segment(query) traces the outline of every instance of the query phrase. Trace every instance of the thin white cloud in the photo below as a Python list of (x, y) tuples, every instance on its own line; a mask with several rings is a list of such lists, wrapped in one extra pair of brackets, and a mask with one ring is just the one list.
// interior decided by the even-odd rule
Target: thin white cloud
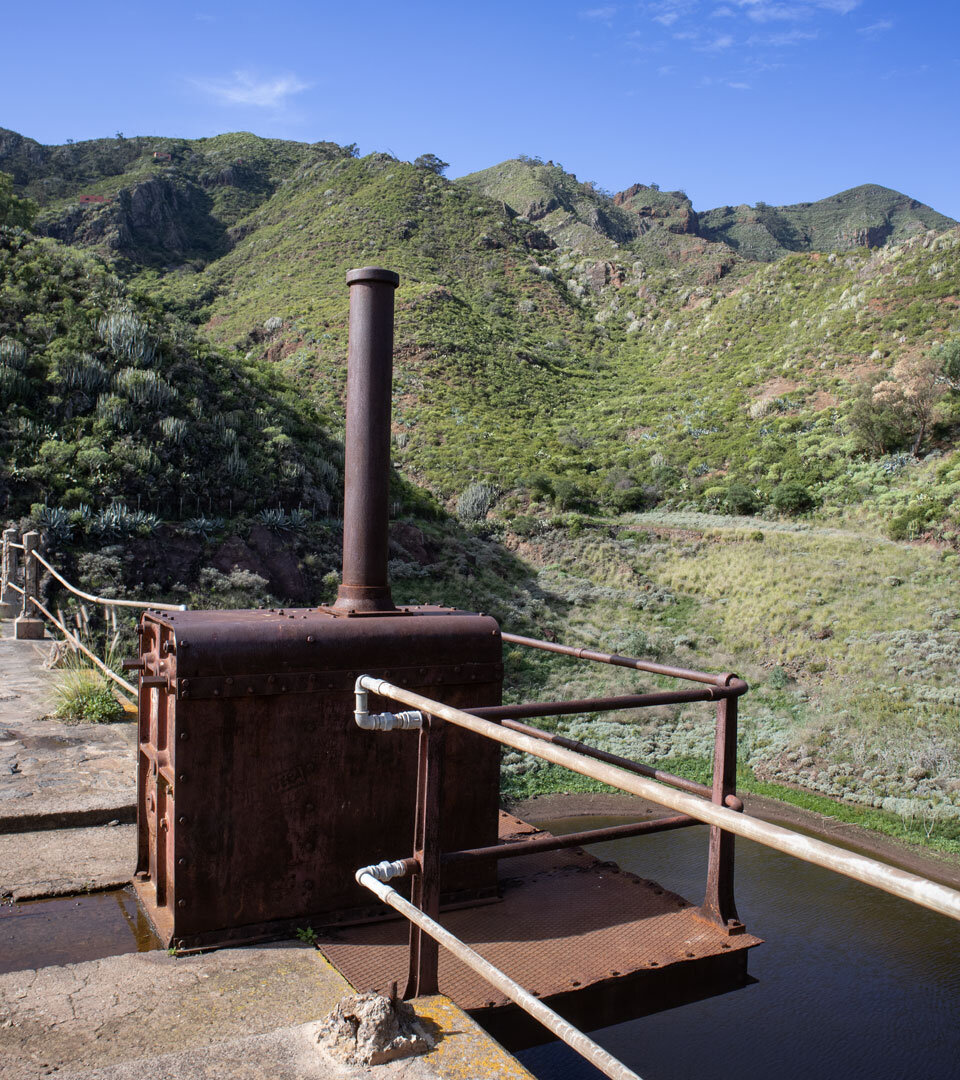
[(611, 5), (583, 10), (579, 12), (580, 17), (585, 19), (605, 21), (611, 19), (617, 13), (618, 7)]
[(747, 45), (754, 46), (785, 47), (799, 44), (804, 41), (815, 40), (818, 36), (817, 32), (796, 29), (779, 33), (775, 33), (751, 36), (747, 41)]
[(668, 27), (678, 20), (680, 16), (678, 12), (674, 11), (670, 11), (653, 17), (653, 21), (657, 22), (664, 26)]
[(859, 6), (861, 0), (796, 0), (792, 3), (775, 0), (734, 0), (737, 6), (752, 20), (758, 22), (785, 21), (800, 21), (814, 17), (819, 12), (846, 15)]
[(711, 52), (718, 52), (730, 48), (734, 43), (734, 39), (732, 35), (721, 35), (708, 42), (697, 46), (698, 51)]
[(750, 90), (751, 88), (750, 84), (743, 82), (728, 82), (728, 87), (739, 90), (743, 91)]
[(892, 29), (894, 25), (893, 21), (884, 19), (865, 27), (859, 28), (857, 32), (863, 35), (870, 36), (876, 35)]
[(733, 9), (723, 4), (722, 6), (718, 7), (711, 12), (711, 17), (720, 18), (735, 17), (736, 13)]
[(223, 105), (246, 105), (263, 108), (281, 109), (288, 98), (309, 88), (309, 84), (290, 74), (259, 78), (247, 71), (236, 71), (231, 78), (220, 79), (212, 78), (191, 79), (191, 83), (198, 89)]

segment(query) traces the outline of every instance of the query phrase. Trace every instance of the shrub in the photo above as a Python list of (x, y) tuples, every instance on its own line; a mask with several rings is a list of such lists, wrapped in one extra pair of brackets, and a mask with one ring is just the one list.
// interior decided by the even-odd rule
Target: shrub
[(945, 504), (939, 500), (928, 499), (914, 504), (892, 518), (887, 528), (887, 534), (891, 540), (909, 540), (916, 539), (932, 525), (940, 521), (946, 511)]
[(456, 512), (461, 521), (468, 522), (483, 520), (498, 498), (499, 492), (493, 487), (484, 483), (473, 482), (461, 494), (457, 501)]
[(759, 501), (753, 489), (744, 484), (735, 482), (730, 484), (726, 491), (724, 500), (726, 508), (730, 513), (745, 515), (755, 513), (759, 505)]
[(780, 514), (795, 515), (810, 511), (816, 504), (816, 500), (806, 486), (797, 481), (785, 481), (774, 488), (771, 494), (770, 502), (772, 507)]

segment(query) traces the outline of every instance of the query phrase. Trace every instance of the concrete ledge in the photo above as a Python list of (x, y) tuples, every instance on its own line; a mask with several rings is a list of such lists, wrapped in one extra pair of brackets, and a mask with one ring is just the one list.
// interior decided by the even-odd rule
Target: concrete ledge
[(137, 846), (136, 827), (130, 824), (109, 827), (14, 833), (0, 836), (0, 898), (10, 898), (16, 901), (57, 896), (124, 886), (130, 882), (136, 864)]
[(21, 616), (15, 619), (14, 624), (14, 637), (18, 640), (40, 640), (44, 638), (44, 633), (45, 629), (43, 620)]

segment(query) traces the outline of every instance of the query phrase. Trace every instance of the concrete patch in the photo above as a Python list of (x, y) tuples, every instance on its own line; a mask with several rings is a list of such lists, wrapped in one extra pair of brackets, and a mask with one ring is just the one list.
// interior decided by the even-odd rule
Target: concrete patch
[(83, 828), (0, 835), (0, 897), (10, 897), (16, 901), (69, 894), (124, 885), (131, 880), (136, 863), (137, 841), (135, 825), (118, 825), (113, 827)]

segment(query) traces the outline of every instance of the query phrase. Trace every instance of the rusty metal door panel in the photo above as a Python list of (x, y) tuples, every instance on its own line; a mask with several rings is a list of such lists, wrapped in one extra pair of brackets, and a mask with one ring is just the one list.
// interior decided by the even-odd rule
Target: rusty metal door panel
[[(362, 672), (394, 678), (403, 673), (409, 686), (460, 706), (499, 704), (501, 696), (500, 637), (493, 619), (429, 608), (389, 617), (343, 618), (317, 612), (203, 612), (145, 616), (141, 641), (144, 682), (165, 682), (141, 691), (140, 844), (138, 891), (161, 935), (188, 948), (269, 936), (298, 925), (321, 925), (383, 914), (353, 879), (355, 868), (368, 862), (408, 855), (412, 851), (418, 739), (410, 733), (378, 735), (360, 731), (353, 722), (353, 680)], [(497, 836), (499, 755), (496, 745), (469, 732), (450, 730), (442, 844), (449, 850), (494, 844)], [(451, 866), (443, 884), (446, 894), (484, 895), (495, 891), (495, 866)], [(371, 700), (371, 707), (390, 709), (390, 702)]]

